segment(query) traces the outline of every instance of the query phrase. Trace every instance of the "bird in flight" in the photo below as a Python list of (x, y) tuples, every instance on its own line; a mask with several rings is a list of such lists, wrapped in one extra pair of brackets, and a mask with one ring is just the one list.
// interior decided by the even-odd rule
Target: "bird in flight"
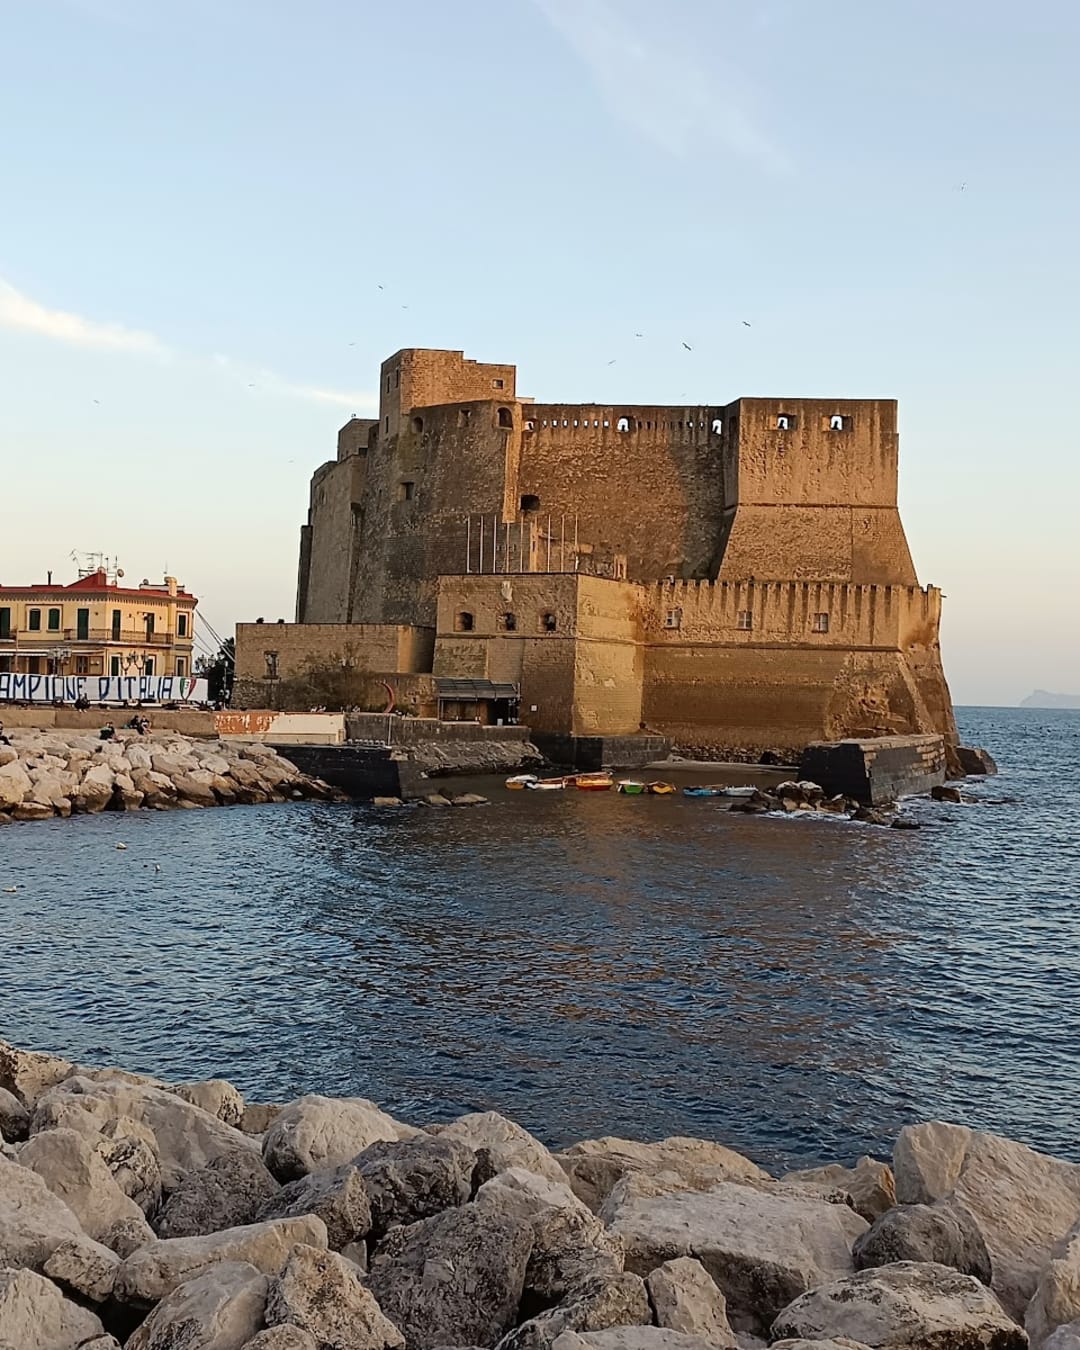
[(644, 334), (639, 332), (635, 332), (634, 336), (639, 339), (644, 337)]
[(743, 322), (742, 320), (743, 326), (749, 327), (748, 328), (752, 326), (749, 322), (744, 320)]
[(683, 348), (688, 351), (692, 351), (692, 347), (684, 341), (682, 343)]
[(609, 366), (616, 364), (616, 360), (614, 359), (607, 362)]
[(95, 404), (100, 405), (100, 400), (96, 398), (93, 398), (92, 401)]

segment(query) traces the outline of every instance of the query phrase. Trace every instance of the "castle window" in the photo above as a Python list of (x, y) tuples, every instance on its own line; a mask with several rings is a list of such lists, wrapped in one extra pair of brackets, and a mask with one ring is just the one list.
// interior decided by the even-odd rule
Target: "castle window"
[(618, 419), (616, 429), (620, 432), (628, 432), (631, 428), (630, 419), (624, 416)]
[(384, 428), (386, 433), (389, 434), (389, 415), (386, 415), (384, 421)]
[(714, 419), (711, 427), (713, 434), (720, 435), (722, 432), (722, 421), (719, 419)]
[(664, 626), (667, 629), (677, 629), (681, 628), (682, 616), (682, 610), (677, 608), (667, 610), (665, 615)]
[(531, 513), (539, 510), (540, 506), (540, 497), (534, 494), (522, 494), (520, 498), (520, 509), (522, 513)]
[(471, 417), (471, 408), (462, 408), (459, 413), (459, 425), (465, 427), (469, 425)]
[(501, 428), (513, 428), (513, 418), (510, 408), (501, 407), (498, 411), (498, 426)]
[(504, 389), (504, 380), (500, 378), (496, 378), (492, 380), (492, 387), (496, 389)]
[(828, 420), (826, 429), (834, 431), (851, 431), (852, 421), (850, 417), (837, 414), (830, 417)]
[(390, 381), (390, 377), (389, 372), (386, 377), (386, 392), (390, 392), (391, 385)]
[(535, 430), (536, 424), (534, 420), (530, 419), (525, 422), (525, 427), (528, 432), (532, 432)]
[(737, 612), (736, 628), (747, 632), (753, 628), (753, 615), (751, 610), (742, 610)]
[(783, 431), (794, 430), (797, 425), (797, 418), (793, 415), (784, 413), (777, 416), (776, 425), (777, 429)]
[(614, 555), (612, 567), (614, 580), (625, 580), (627, 575), (627, 560), (625, 555)]
[(516, 616), (513, 612), (507, 612), (502, 615), (501, 622), (501, 627), (504, 632), (515, 632), (517, 627)]
[(279, 653), (276, 651), (264, 651), (265, 669), (265, 676), (269, 679), (276, 679), (278, 675), (278, 659)]
[(400, 386), (400, 367), (394, 371), (394, 380), (395, 388)]
[(828, 633), (830, 616), (828, 612), (819, 612), (814, 614), (813, 619), (813, 631), (820, 633)]
[(398, 501), (410, 501), (414, 499), (415, 493), (415, 482), (411, 481), (401, 481), (398, 486)]
[(472, 612), (462, 611), (457, 613), (455, 620), (455, 631), (462, 632), (470, 632), (474, 630), (475, 622)]
[(422, 433), (424, 425), (422, 417), (418, 416), (413, 416), (411, 423), (412, 429), (414, 433)]
[(557, 619), (555, 614), (550, 612), (545, 612), (540, 617), (539, 626), (541, 632), (551, 633), (557, 631)]

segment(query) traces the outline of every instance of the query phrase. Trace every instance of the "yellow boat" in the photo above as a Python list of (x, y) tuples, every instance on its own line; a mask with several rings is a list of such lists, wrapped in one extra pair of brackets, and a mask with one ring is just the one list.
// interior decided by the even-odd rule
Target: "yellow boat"
[(524, 790), (525, 788), (534, 786), (538, 780), (536, 775), (530, 774), (523, 774), (510, 777), (505, 781), (506, 788), (512, 790)]
[(573, 781), (578, 790), (589, 791), (606, 791), (611, 789), (614, 781), (612, 775), (607, 773), (578, 774)]
[(673, 795), (677, 792), (675, 785), (667, 782), (659, 781), (647, 783), (647, 790), (650, 795)]

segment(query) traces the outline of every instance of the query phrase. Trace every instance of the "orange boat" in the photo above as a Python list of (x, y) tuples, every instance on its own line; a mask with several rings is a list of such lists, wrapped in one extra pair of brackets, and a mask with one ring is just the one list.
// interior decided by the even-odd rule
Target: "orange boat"
[(647, 790), (650, 795), (674, 795), (676, 792), (676, 786), (670, 783), (661, 781), (655, 781), (647, 784)]
[(577, 775), (574, 780), (574, 786), (583, 791), (607, 791), (611, 789), (614, 781), (612, 775), (608, 773), (590, 773)]

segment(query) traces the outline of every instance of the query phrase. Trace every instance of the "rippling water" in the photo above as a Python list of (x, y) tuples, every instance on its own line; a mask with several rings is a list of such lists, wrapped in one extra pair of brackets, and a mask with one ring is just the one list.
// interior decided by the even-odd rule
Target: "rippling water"
[(717, 801), (499, 792), (494, 807), (449, 811), (296, 805), (81, 818), (0, 830), (0, 878), (3, 925), (0, 1035), (75, 1058), (179, 1077), (227, 1076), (254, 1099), (278, 1100), (308, 1090), (367, 1095), (419, 1123), (473, 1109), (499, 1108), (554, 1145), (609, 1132), (649, 1138), (677, 1132), (718, 1138), (773, 1166), (887, 1151), (903, 1122), (937, 1116), (983, 1126), (1080, 1160), (1080, 922), (1080, 713), (965, 709), (959, 714), (965, 741), (993, 749), (1003, 773), (971, 786), (972, 805), (911, 804), (925, 829), (906, 833), (828, 820), (730, 816)]

